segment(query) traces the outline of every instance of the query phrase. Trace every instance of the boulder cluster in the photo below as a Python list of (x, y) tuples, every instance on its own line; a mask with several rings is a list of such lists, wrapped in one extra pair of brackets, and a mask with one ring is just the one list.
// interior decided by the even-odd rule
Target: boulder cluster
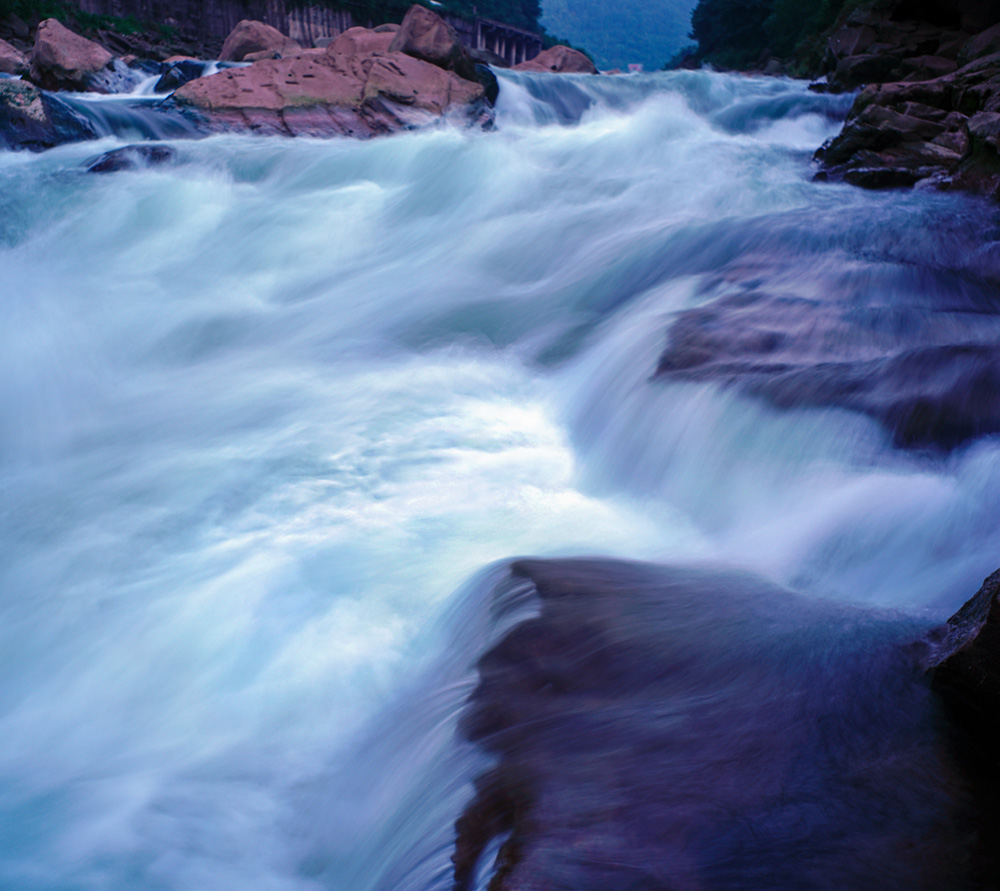
[(958, 188), (1000, 199), (1000, 24), (969, 33), (985, 20), (966, 16), (954, 24), (966, 27), (949, 27), (899, 16), (899, 7), (880, 10), (874, 2), (856, 8), (828, 40), (826, 62), (829, 89), (855, 89), (863, 87), (851, 109), (843, 131), (819, 150), (820, 178), (842, 180), (868, 188), (904, 187), (922, 182), (942, 188)]
[[(178, 54), (159, 63), (115, 56), (107, 47), (77, 34), (53, 18), (38, 24), (29, 53), (0, 38), (0, 73), (14, 77), (0, 79), (0, 146), (38, 150), (64, 142), (96, 137), (88, 122), (58, 99), (58, 91), (121, 93), (131, 91), (144, 75), (161, 74), (155, 90), (165, 96), (163, 108), (184, 115), (202, 132), (235, 131), (299, 135), (367, 137), (425, 125), (443, 117), (488, 127), (499, 86), (487, 63), (498, 62), (464, 46), (452, 26), (431, 10), (415, 4), (399, 24), (386, 24), (374, 28), (354, 27), (313, 47), (305, 47), (265, 22), (241, 20), (222, 45), (219, 70), (206, 76), (205, 62)], [(562, 73), (598, 73), (586, 55), (559, 45), (516, 67), (523, 70)], [(29, 32), (26, 26), (19, 42), (25, 47)]]

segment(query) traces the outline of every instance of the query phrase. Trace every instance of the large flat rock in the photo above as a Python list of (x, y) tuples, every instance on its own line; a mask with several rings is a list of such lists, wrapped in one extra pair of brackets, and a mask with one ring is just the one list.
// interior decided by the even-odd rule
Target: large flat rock
[(739, 572), (706, 568), (674, 568), (601, 560), (521, 560), (510, 565), (510, 579), (531, 587), (538, 613), (515, 627), (479, 661), (480, 680), (463, 717), (464, 734), (496, 759), (457, 825), (455, 889), (468, 891), (485, 853), (499, 848), (490, 891), (628, 891), (664, 889), (955, 889), (997, 887), (980, 829), (988, 824), (943, 725), (940, 705), (922, 670), (924, 626), (906, 619), (809, 599)]

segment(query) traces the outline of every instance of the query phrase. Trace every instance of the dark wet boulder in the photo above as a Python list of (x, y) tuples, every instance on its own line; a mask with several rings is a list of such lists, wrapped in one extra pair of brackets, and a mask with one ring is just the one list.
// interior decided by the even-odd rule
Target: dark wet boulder
[[(937, 689), (960, 715), (975, 728), (983, 740), (1000, 741), (1000, 601), (1000, 570), (987, 578), (978, 592), (934, 636), (930, 667)], [(993, 756), (1000, 761), (1000, 750)]]
[(0, 79), (0, 147), (15, 149), (43, 150), (65, 143), (98, 138), (91, 124), (55, 97), (44, 93), (28, 82), (11, 79)]
[(1000, 433), (1000, 316), (964, 312), (960, 307), (929, 309), (828, 302), (748, 290), (678, 314), (668, 332), (668, 342), (656, 368), (657, 379), (713, 382), (765, 400), (778, 409), (837, 407), (862, 413), (879, 421), (899, 448), (950, 450), (983, 435)]
[(495, 104), (499, 96), (499, 85), (496, 76), (488, 66), (480, 64), (476, 64), (476, 78), (478, 82), (484, 89), (484, 97), (487, 103), (492, 106)]
[(302, 49), (300, 44), (271, 26), (257, 20), (241, 20), (226, 38), (219, 56), (220, 61), (244, 61), (249, 54), (265, 51), (274, 51), (281, 57), (294, 54)]
[(199, 60), (191, 59), (180, 59), (170, 64), (156, 84), (153, 91), (160, 93), (174, 91), (185, 84), (202, 76), (205, 69), (205, 63)]
[[(943, 712), (922, 670), (924, 623), (807, 598), (743, 573), (706, 568), (666, 567), (604, 560), (521, 560), (495, 592), (497, 610), (508, 608), (503, 598), (536, 598), (535, 614), (517, 625), (478, 662), (479, 682), (462, 717), (462, 732), (492, 758), (456, 827), (455, 890), (471, 891), (475, 873), (492, 873), (491, 891), (625, 891), (696, 888), (702, 891), (757, 891), (762, 888), (857, 889), (982, 889), (996, 887), (996, 875), (972, 869), (987, 841), (978, 834), (988, 807), (968, 794), (969, 777), (942, 725)], [(484, 862), (487, 851), (498, 851), (494, 864)]]
[(173, 160), (176, 156), (175, 150), (166, 145), (156, 145), (136, 144), (109, 151), (85, 162), (86, 171), (90, 173), (101, 174), (146, 168), (165, 164)]
[(435, 13), (422, 6), (414, 5), (407, 12), (389, 47), (389, 51), (402, 53), (451, 71), (466, 80), (476, 80), (475, 64), (453, 27)]

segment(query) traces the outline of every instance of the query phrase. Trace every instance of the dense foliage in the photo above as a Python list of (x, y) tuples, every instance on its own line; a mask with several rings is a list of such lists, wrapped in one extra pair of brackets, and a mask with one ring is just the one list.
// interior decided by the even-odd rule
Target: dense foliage
[(691, 11), (696, 0), (629, 0), (616, 4), (601, 0), (544, 0), (542, 23), (547, 30), (564, 35), (576, 44), (586, 47), (600, 68), (623, 67), (629, 63), (641, 63), (648, 68), (658, 68), (687, 42)]
[(834, 23), (845, 10), (857, 4), (857, 0), (700, 0), (692, 15), (692, 36), (698, 42), (700, 59), (727, 67), (743, 67), (751, 64), (764, 53), (780, 58), (791, 58), (808, 52), (810, 42)]

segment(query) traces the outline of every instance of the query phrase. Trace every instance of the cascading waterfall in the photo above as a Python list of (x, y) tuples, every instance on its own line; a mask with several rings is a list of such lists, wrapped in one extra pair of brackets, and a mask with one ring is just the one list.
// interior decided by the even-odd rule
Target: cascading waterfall
[[(503, 74), (495, 133), (440, 128), (370, 141), (217, 137), (185, 142), (183, 121), (154, 116), (148, 98), (70, 100), (106, 136), (39, 154), (0, 153), (0, 586), (0, 823), (0, 886), (23, 889), (205, 889), (426, 891), (449, 888), (453, 826), (484, 758), (453, 735), (480, 653), (514, 620), (489, 600), (503, 572), (489, 565), (514, 555), (604, 555), (660, 561), (695, 560), (742, 566), (813, 594), (940, 618), (959, 605), (999, 561), (1000, 444), (987, 435), (949, 452), (899, 449), (873, 418), (837, 406), (780, 407), (715, 383), (652, 379), (674, 315), (748, 286), (823, 299), (828, 288), (877, 294), (884, 305), (916, 308), (967, 298), (986, 332), (996, 248), (996, 211), (970, 198), (924, 191), (876, 194), (811, 181), (811, 151), (836, 131), (852, 97), (818, 95), (789, 80), (680, 72), (613, 79)], [(85, 173), (89, 159), (137, 139), (174, 140), (168, 164), (101, 177)]]

